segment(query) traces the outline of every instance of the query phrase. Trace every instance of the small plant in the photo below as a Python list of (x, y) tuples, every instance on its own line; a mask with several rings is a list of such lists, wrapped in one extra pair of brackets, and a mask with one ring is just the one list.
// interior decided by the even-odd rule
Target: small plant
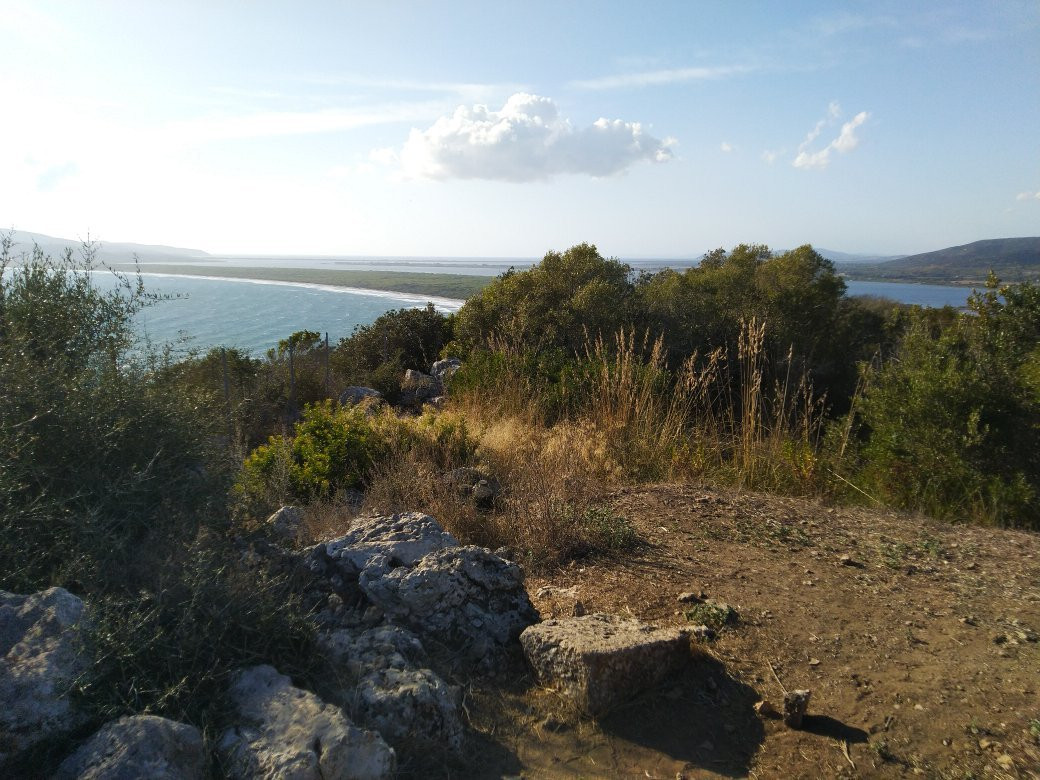
[(624, 517), (611, 512), (607, 507), (589, 507), (585, 512), (582, 520), (596, 547), (611, 551), (622, 551), (633, 548), (639, 541), (639, 536), (629, 521)]
[(737, 617), (736, 611), (728, 605), (709, 601), (697, 605), (683, 614), (688, 622), (706, 626), (716, 631), (720, 630), (728, 624), (736, 621)]

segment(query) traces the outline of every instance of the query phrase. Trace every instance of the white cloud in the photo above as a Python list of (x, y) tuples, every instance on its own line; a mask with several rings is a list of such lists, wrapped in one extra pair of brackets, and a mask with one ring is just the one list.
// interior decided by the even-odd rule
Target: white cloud
[[(442, 117), (425, 131), (413, 129), (398, 155), (405, 176), (435, 179), (481, 179), (520, 182), (546, 179), (559, 174), (582, 174), (599, 177), (614, 175), (641, 161), (664, 162), (672, 158), (673, 139), (660, 140), (645, 133), (640, 124), (602, 118), (585, 128), (575, 129), (568, 120), (560, 116), (557, 105), (549, 98), (518, 92), (508, 99), (500, 111), (493, 110), (483, 105), (459, 106), (452, 115)], [(378, 152), (385, 161), (389, 156), (385, 152)]]
[(725, 153), (729, 153), (734, 151), (735, 147), (730, 143), (724, 140), (720, 145), (720, 150)]
[(772, 165), (781, 153), (777, 151), (773, 150), (764, 150), (761, 156), (764, 161), (768, 164)]
[(1021, 192), (1016, 195), (1016, 200), (1021, 201), (1034, 200), (1032, 199), (1040, 200), (1040, 191), (1035, 192), (1027, 191), (1025, 192)]
[(856, 131), (870, 116), (869, 112), (862, 111), (855, 115), (853, 119), (843, 124), (837, 137), (824, 147), (816, 151), (810, 151), (810, 148), (826, 126), (831, 125), (840, 117), (841, 111), (839, 104), (832, 101), (828, 107), (827, 118), (819, 120), (799, 146), (797, 154), (792, 163), (793, 167), (809, 169), (815, 168), (822, 169), (829, 165), (832, 152), (836, 151), (842, 154), (848, 153), (858, 146), (859, 142)]
[(714, 80), (749, 72), (753, 69), (749, 66), (704, 66), (639, 72), (602, 77), (585, 80), (577, 80), (567, 83), (572, 88), (596, 90), (652, 86), (684, 82)]

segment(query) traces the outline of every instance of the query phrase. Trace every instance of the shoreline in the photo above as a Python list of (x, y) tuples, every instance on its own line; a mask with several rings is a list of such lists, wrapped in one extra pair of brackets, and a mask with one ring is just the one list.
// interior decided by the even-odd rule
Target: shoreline
[(382, 297), (401, 297), (411, 300), (440, 302), (445, 306), (461, 306), (467, 298), (477, 293), (496, 277), (489, 276), (411, 272), (297, 268), (236, 267), (169, 264), (150, 264), (147, 268), (128, 263), (120, 263), (107, 266), (121, 273), (162, 276), (208, 278), (229, 281), (250, 281), (256, 283), (277, 283), (310, 286), (316, 289), (378, 295)]
[[(335, 293), (350, 294), (397, 300), (419, 306), (432, 302), (437, 310), (455, 312), (465, 303), (464, 299), (427, 295), (398, 291), (330, 284), (272, 279), (253, 278), (240, 276), (225, 276), (204, 274), (140, 271), (139, 276), (144, 277), (173, 278), (190, 278), (213, 281), (221, 281), (274, 286), (283, 286), (318, 290)], [(115, 269), (121, 273), (127, 272), (121, 268)]]

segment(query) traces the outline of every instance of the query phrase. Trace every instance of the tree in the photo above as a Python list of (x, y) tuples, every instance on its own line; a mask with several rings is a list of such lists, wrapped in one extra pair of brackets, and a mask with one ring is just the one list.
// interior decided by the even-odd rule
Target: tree
[(617, 260), (603, 258), (594, 245), (582, 243), (561, 253), (550, 250), (539, 264), (525, 271), (509, 270), (468, 301), (457, 314), (456, 337), (467, 349), (483, 346), (488, 338), (494, 336), (532, 350), (559, 348), (572, 354), (583, 351), (589, 337), (609, 336), (631, 320), (631, 302), (634, 286), (631, 280), (631, 268)]

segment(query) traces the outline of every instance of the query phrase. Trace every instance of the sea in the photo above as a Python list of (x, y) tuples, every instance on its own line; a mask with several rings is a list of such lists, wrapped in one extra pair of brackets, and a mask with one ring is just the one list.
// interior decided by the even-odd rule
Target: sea
[[(309, 330), (328, 336), (332, 344), (389, 310), (424, 306), (431, 301), (440, 312), (456, 311), (464, 302), (460, 300), (316, 284), (221, 278), (221, 267), (282, 267), (447, 273), (496, 276), (511, 267), (520, 270), (537, 262), (530, 258), (362, 258), (208, 257), (195, 261), (176, 260), (177, 264), (205, 267), (206, 276), (183, 275), (149, 272), (149, 262), (140, 264), (145, 289), (158, 299), (137, 315), (136, 326), (142, 340), (158, 347), (168, 345), (176, 355), (204, 352), (216, 346), (232, 347), (260, 356), (294, 331)], [(930, 307), (964, 307), (971, 288), (918, 284), (847, 281), (848, 295), (870, 295)], [(669, 260), (625, 260), (637, 270), (653, 271), (667, 266), (681, 270), (695, 264)], [(103, 286), (116, 285), (110, 273), (98, 271), (95, 282)]]

